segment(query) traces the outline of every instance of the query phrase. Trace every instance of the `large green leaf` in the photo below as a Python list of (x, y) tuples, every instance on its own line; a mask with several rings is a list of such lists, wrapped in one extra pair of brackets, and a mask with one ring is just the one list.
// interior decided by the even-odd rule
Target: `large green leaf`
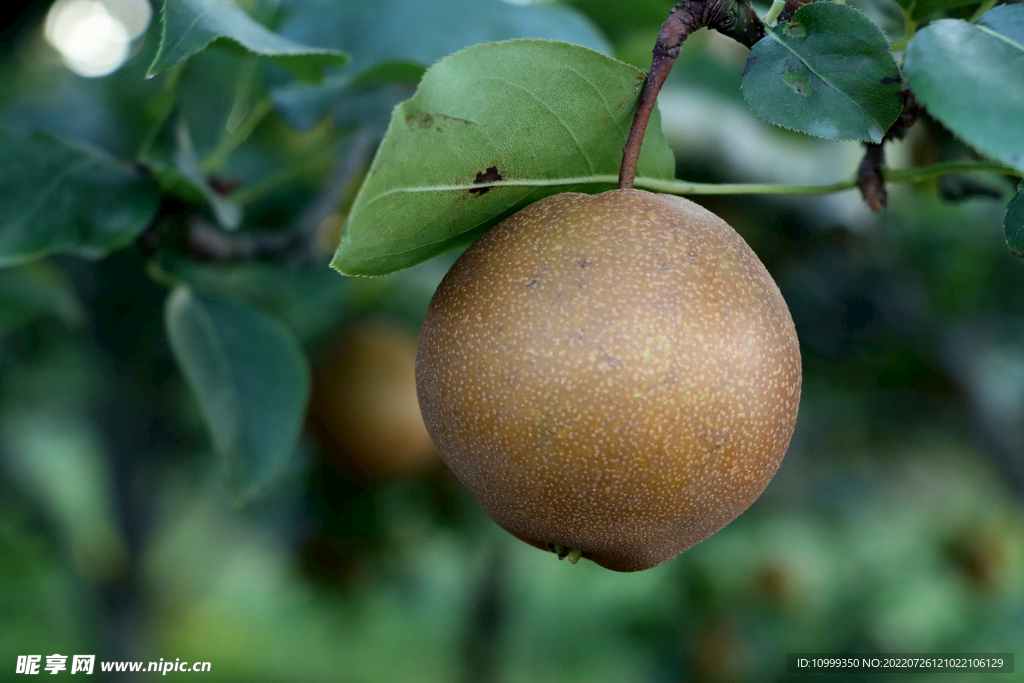
[(902, 110), (898, 96), (901, 89), (900, 74), (883, 33), (863, 13), (848, 6), (825, 2), (804, 5), (796, 12), (792, 21), (766, 28), (766, 36), (752, 48), (743, 77), (742, 89), (749, 106), (762, 118), (777, 125), (827, 139), (847, 139), (879, 142)]
[(1017, 192), (1008, 205), (1004, 223), (1006, 241), (1010, 249), (1016, 256), (1024, 258), (1024, 180), (1018, 187)]
[(0, 266), (7, 266), (34, 259), (50, 253), (70, 253), (97, 258), (130, 243), (147, 227), (156, 211), (159, 199), (159, 186), (135, 166), (120, 161), (97, 149), (63, 141), (41, 132), (22, 139), (0, 131)]
[(309, 393), (309, 372), (303, 351), (290, 331), (278, 321), (239, 303), (201, 296), (185, 286), (179, 286), (169, 297), (165, 312), (165, 323), (173, 352), (198, 401), (211, 433), (214, 445), (222, 459), (230, 488), (239, 500), (250, 498), (283, 473), (294, 452), (303, 421)]
[(1003, 5), (993, 8), (981, 16), (977, 23), (1000, 34), (1001, 38), (1011, 41), (1017, 49), (1024, 50), (1024, 6), (1018, 5)]
[[(332, 265), (345, 274), (380, 275), (412, 265), (472, 239), (513, 212), (547, 195), (571, 190), (600, 191), (610, 186), (586, 183), (596, 176), (616, 176), (644, 74), (635, 68), (577, 45), (537, 40), (522, 40), (476, 46), (446, 58), (428, 70), (414, 97), (395, 109), (386, 135), (357, 198)], [(658, 113), (651, 118), (637, 175), (671, 179), (675, 162), (661, 131)]]
[(929, 25), (916, 34), (907, 49), (904, 72), (919, 101), (952, 132), (984, 154), (1024, 170), (1024, 5), (998, 6), (985, 14), (976, 25), (960, 20), (940, 20)]
[(147, 75), (152, 76), (190, 57), (215, 41), (222, 40), (229, 41), (254, 54), (272, 59), (301, 79), (311, 81), (322, 80), (324, 66), (340, 66), (348, 63), (350, 56), (339, 50), (309, 47), (272, 32), (254, 20), (240, 8), (228, 0), (164, 0), (161, 42)]

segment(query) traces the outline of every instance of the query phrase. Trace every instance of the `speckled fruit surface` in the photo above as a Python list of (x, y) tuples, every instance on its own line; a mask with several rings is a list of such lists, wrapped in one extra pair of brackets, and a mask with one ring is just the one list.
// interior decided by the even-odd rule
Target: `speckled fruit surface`
[(795, 426), (801, 383), (800, 353), (793, 323), (782, 294), (761, 262), (739, 235), (720, 218), (686, 199), (636, 190), (615, 190), (596, 195), (564, 193), (538, 201), (505, 220), (470, 247), (449, 271), (433, 297), (421, 331), (417, 359), (417, 390), (424, 423), (446, 462), (495, 522), (528, 543), (551, 550), (573, 549), (610, 570), (637, 571), (664, 562), (714, 533), (740, 514), (760, 495), (780, 465)]

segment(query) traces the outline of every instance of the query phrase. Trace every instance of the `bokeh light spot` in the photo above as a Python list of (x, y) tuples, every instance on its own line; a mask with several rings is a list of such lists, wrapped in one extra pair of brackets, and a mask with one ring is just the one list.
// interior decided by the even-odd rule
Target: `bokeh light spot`
[(45, 25), (45, 35), (49, 43), (59, 51), (66, 65), (77, 74), (87, 77), (96, 77), (110, 74), (121, 66), (129, 55), (131, 41), (142, 33), (148, 25), (151, 17), (151, 9), (148, 0), (56, 0), (48, 13)]

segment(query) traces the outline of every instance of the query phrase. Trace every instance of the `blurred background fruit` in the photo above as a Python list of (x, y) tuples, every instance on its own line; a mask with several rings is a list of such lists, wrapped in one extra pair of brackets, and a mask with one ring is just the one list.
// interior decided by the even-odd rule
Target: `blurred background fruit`
[(325, 458), (329, 464), (364, 480), (375, 481), (418, 474), (440, 461), (419, 412), (415, 381), (416, 337), (396, 325), (377, 321), (360, 323), (344, 330), (321, 362), (315, 365), (310, 417)]

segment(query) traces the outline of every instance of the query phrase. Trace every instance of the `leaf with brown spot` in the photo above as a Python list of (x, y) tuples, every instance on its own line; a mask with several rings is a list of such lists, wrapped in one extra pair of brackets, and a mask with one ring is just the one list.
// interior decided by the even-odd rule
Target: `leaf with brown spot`
[(805, 4), (793, 16), (792, 22), (765, 28), (766, 34), (752, 49), (743, 73), (742, 91), (751, 109), (764, 120), (779, 126), (827, 139), (856, 140), (879, 143), (900, 113), (900, 72), (883, 33), (865, 14), (849, 6), (828, 2)]
[[(355, 201), (332, 266), (349, 275), (381, 275), (413, 265), (452, 248), (467, 244), (513, 212), (546, 196), (567, 191), (599, 192), (614, 187), (614, 183), (594, 180), (617, 175), (638, 95), (635, 86), (642, 70), (577, 45), (539, 40), (519, 40), (475, 46), (443, 59), (426, 72), (414, 97), (395, 108), (390, 126)], [(673, 178), (675, 161), (662, 133), (657, 111), (648, 129), (637, 175), (655, 178)], [(420, 125), (430, 117), (432, 125)]]
[[(484, 172), (477, 173), (474, 184), (494, 183), (502, 180), (502, 176), (498, 172), (496, 166), (491, 166)], [(469, 190), (470, 194), (482, 195), (486, 193), (490, 190), (490, 186), (474, 188)]]

